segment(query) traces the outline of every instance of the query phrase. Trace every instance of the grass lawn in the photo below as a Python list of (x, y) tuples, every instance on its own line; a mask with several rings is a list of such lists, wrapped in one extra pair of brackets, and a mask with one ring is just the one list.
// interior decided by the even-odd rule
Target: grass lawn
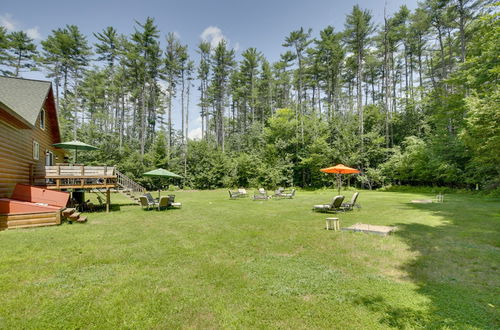
[(388, 237), (358, 233), (324, 231), (326, 215), (310, 211), (313, 204), (328, 202), (335, 193), (331, 190), (298, 193), (294, 200), (253, 201), (249, 199), (229, 200), (226, 190), (191, 192), (176, 192), (176, 200), (183, 202), (182, 210), (144, 211), (121, 195), (112, 194), (116, 210), (110, 213), (91, 213), (88, 223), (0, 232), (0, 328), (353, 328), (500, 328), (500, 234), (500, 204), (497, 200), (465, 195), (447, 195), (444, 204), (410, 204), (411, 199), (431, 197), (418, 194), (362, 191), (360, 195), (361, 210), (339, 215), (343, 227), (357, 222), (399, 226), (399, 231)]

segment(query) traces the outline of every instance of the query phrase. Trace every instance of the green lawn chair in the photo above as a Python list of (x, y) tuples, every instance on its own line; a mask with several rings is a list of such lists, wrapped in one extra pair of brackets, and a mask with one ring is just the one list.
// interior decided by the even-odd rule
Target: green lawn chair
[(330, 204), (326, 204), (314, 205), (313, 208), (314, 211), (323, 212), (336, 212), (341, 210), (341, 206), (344, 199), (344, 196), (335, 196)]

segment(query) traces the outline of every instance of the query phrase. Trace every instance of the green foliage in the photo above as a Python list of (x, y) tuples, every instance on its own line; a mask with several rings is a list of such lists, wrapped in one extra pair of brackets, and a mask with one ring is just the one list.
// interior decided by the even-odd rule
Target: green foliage
[(497, 188), (500, 184), (500, 113), (499, 109), (500, 99), (500, 88), (497, 86), (496, 90), (490, 95), (486, 95), (481, 98), (477, 96), (471, 96), (466, 99), (468, 111), (468, 116), (466, 119), (466, 125), (462, 133), (462, 137), (469, 151), (473, 156), (469, 168), (472, 175), (476, 180), (497, 186)]
[[(79, 139), (99, 147), (98, 151), (83, 153), (80, 157), (85, 163), (115, 165), (132, 178), (149, 187), (156, 187), (166, 183), (158, 180), (141, 178), (143, 172), (160, 166), (186, 176), (183, 181), (167, 183), (196, 188), (213, 188), (225, 186), (284, 186), (320, 187), (332, 184), (332, 177), (319, 172), (321, 168), (341, 163), (363, 170), (355, 184), (369, 188), (390, 184), (439, 185), (493, 189), (500, 184), (499, 150), (498, 84), (500, 72), (498, 61), (500, 22), (496, 6), (480, 1), (454, 1), (424, 0), (412, 12), (404, 5), (376, 25), (370, 12), (356, 5), (347, 16), (343, 32), (327, 26), (315, 36), (312, 30), (302, 27), (287, 34), (282, 45), (287, 48), (276, 63), (270, 63), (262, 52), (250, 46), (239, 57), (224, 39), (217, 46), (203, 40), (198, 47), (199, 61), (196, 69), (187, 45), (182, 45), (175, 33), (168, 33), (164, 39), (152, 17), (136, 23), (132, 33), (121, 35), (111, 25), (95, 35), (95, 60), (86, 38), (74, 24), (54, 30), (41, 44), (41, 55), (37, 58), (49, 78), (53, 78), (63, 140)], [(6, 75), (30, 67), (36, 50), (23, 32), (9, 33), (0, 26), (0, 70)], [(187, 139), (190, 112), (193, 102), (200, 108), (202, 142)], [(197, 73), (200, 98), (193, 101), (193, 71)], [(180, 116), (181, 127), (174, 126)], [(15, 64), (13, 54), (19, 55)]]
[(232, 182), (234, 168), (232, 167), (228, 156), (219, 149), (210, 144), (205, 141), (189, 141), (189, 148), (190, 152), (188, 156), (188, 170), (190, 174), (189, 179), (189, 184), (194, 187), (202, 189), (212, 189), (224, 186), (233, 186), (235, 182)]

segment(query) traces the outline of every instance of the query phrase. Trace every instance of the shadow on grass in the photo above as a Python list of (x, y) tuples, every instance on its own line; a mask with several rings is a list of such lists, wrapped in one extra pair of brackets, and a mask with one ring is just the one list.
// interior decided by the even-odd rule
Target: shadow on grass
[(500, 327), (500, 320), (498, 291), (500, 284), (498, 273), (500, 262), (498, 247), (500, 243), (498, 234), (500, 230), (500, 204), (490, 201), (456, 195), (451, 201), (440, 204), (404, 204), (409, 208), (413, 208), (439, 218), (442, 222), (437, 227), (420, 223), (397, 223), (399, 230), (395, 233), (404, 240), (412, 250), (418, 252), (418, 257), (408, 264), (403, 265), (403, 269), (418, 287), (417, 292), (430, 300), (428, 308), (422, 311), (409, 308), (398, 308), (387, 303), (382, 296), (373, 296), (357, 297), (358, 302), (370, 309), (381, 312), (385, 315), (379, 323), (398, 328), (463, 328), (478, 327), (484, 329)]
[[(122, 206), (133, 206), (133, 205), (137, 206), (137, 204), (131, 203), (123, 203), (119, 204), (110, 204), (110, 208), (109, 211), (112, 212), (120, 211)], [(93, 210), (86, 210), (85, 213), (106, 213), (106, 209), (105, 207), (101, 207)]]
[(395, 307), (385, 302), (385, 299), (380, 295), (368, 295), (370, 296), (359, 297), (353, 301), (357, 304), (363, 305), (373, 312), (382, 313), (384, 316), (379, 320), (381, 324), (387, 325), (387, 326), (401, 329), (412, 328), (424, 328), (428, 326), (428, 315), (421, 311), (408, 308)]

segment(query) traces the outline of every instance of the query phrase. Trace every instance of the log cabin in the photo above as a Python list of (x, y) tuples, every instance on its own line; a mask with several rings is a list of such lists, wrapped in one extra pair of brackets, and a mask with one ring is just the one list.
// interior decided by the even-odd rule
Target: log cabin
[[(145, 192), (144, 188), (118, 171), (114, 166), (90, 166), (62, 163), (65, 156), (64, 150), (56, 148), (52, 145), (62, 142), (53, 90), (51, 82), (45, 81), (0, 76), (0, 229), (29, 227), (47, 225), (60, 224), (61, 215), (81, 221), (80, 213), (69, 213), (65, 208), (69, 198), (68, 191), (72, 191), (73, 197), (82, 196), (85, 191), (101, 193), (106, 200), (106, 212), (110, 207), (110, 189), (119, 187), (123, 190)], [(70, 203), (78, 207), (73, 198)]]
[(0, 197), (10, 197), (17, 183), (30, 185), (34, 183), (34, 173), (44, 171), (45, 166), (54, 165), (58, 160), (62, 162), (65, 155), (64, 150), (55, 148), (52, 144), (61, 142), (61, 137), (52, 85), (49, 81), (45, 81), (6, 77), (0, 76)]

